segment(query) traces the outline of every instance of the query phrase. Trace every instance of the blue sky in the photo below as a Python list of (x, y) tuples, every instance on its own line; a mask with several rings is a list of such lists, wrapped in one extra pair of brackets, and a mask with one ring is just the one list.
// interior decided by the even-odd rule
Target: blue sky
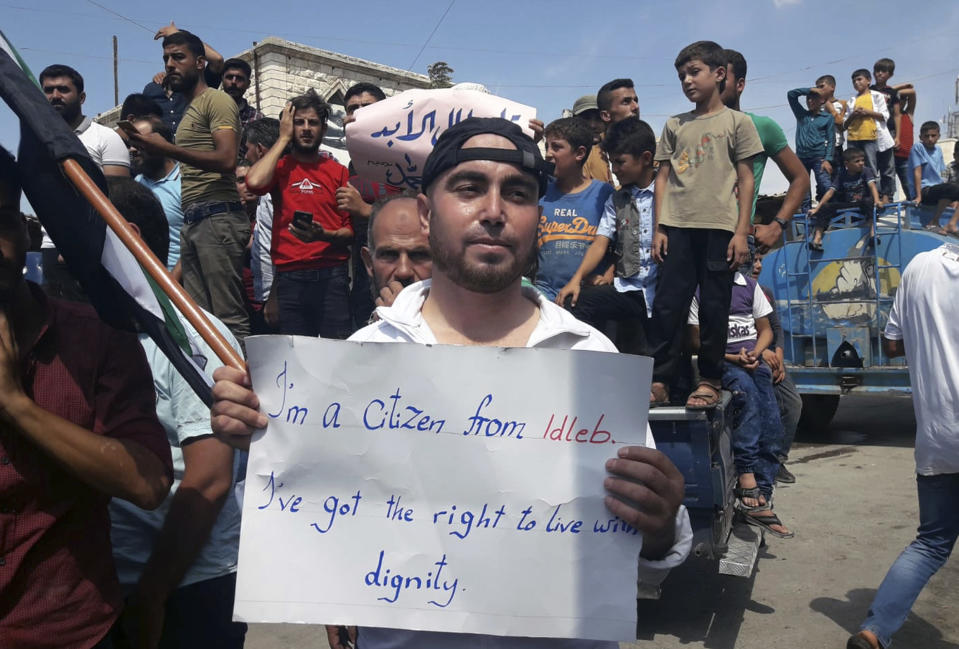
[[(119, 37), (119, 96), (138, 91), (162, 67), (160, 45), (152, 40), (152, 32), (172, 19), (180, 27), (194, 31), (227, 57), (249, 47), (253, 41), (270, 35), (423, 73), (429, 63), (444, 59), (455, 70), (454, 81), (482, 82), (494, 93), (535, 106), (545, 121), (555, 118), (580, 95), (595, 92), (602, 83), (616, 77), (632, 77), (637, 85), (642, 117), (659, 133), (667, 115), (689, 110), (672, 65), (676, 53), (690, 41), (709, 39), (743, 52), (750, 66), (742, 108), (775, 118), (793, 142), (796, 123), (785, 102), (787, 89), (812, 84), (819, 74), (833, 74), (838, 80), (837, 94), (844, 99), (852, 95), (850, 72), (887, 55), (898, 63), (893, 82), (915, 81), (918, 94), (917, 122), (941, 119), (954, 103), (955, 83), (959, 69), (954, 37), (959, 31), (959, 3), (954, 0), (873, 0), (866, 11), (863, 2), (804, 0), (745, 0), (662, 2), (608, 0), (590, 3), (559, 0), (456, 0), (437, 28), (450, 0), (394, 2), (375, 0), (333, 3), (235, 0), (225, 3), (88, 0), (0, 0), (1, 27), (36, 74), (49, 63), (68, 63), (85, 76), (87, 96), (84, 113), (93, 115), (113, 106), (112, 35)], [(0, 107), (0, 143), (15, 150), (19, 128), (6, 106)], [(763, 192), (779, 191), (785, 186), (781, 175), (771, 169), (764, 179)]]

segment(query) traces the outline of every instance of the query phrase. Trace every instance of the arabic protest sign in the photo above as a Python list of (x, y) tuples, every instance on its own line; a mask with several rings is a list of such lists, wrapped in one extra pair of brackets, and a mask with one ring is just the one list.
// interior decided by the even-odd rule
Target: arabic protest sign
[(362, 108), (355, 112), (356, 120), (346, 126), (346, 145), (357, 174), (370, 180), (416, 190), (420, 189), (423, 166), (439, 135), (448, 128), (469, 117), (501, 117), (516, 122), (532, 137), (528, 124), (530, 119), (536, 116), (537, 109), (475, 90), (453, 89), (420, 90), (415, 88)]
[(623, 444), (646, 444), (646, 399), (651, 373), (651, 359), (599, 352), (361, 343), (298, 337), (260, 336), (246, 339), (252, 380), (270, 424), (251, 444), (244, 502), (234, 617), (247, 622), (304, 622), (503, 635), (621, 640), (635, 638), (637, 562), (643, 540), (636, 530), (605, 509), (605, 463)]

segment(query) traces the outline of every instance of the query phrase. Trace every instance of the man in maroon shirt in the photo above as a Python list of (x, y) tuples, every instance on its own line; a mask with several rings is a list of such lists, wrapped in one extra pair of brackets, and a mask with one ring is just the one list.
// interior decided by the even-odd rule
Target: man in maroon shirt
[(0, 645), (20, 648), (73, 647), (85, 649), (99, 645), (119, 614), (120, 598), (111, 551), (107, 502), (115, 496), (149, 509), (157, 507), (168, 492), (172, 478), (170, 449), (155, 413), (155, 395), (149, 367), (135, 335), (107, 328), (89, 306), (46, 298), (40, 288), (24, 280), (22, 274), (28, 242), (26, 227), (19, 210), (20, 189), (16, 164), (8, 152), (0, 148)]

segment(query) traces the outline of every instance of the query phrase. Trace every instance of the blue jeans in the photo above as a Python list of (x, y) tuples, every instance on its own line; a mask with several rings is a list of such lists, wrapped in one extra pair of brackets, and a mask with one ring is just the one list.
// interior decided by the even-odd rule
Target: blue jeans
[[(832, 186), (832, 181), (829, 174), (824, 172), (822, 168), (824, 160), (821, 158), (800, 158), (808, 174), (811, 170), (816, 182), (816, 200), (820, 202), (823, 196)], [(811, 202), (810, 195), (806, 194), (800, 209), (804, 213), (808, 212), (811, 207)]]
[(783, 428), (769, 367), (762, 363), (757, 369), (750, 371), (724, 360), (722, 386), (733, 393), (733, 402), (737, 412), (733, 422), (732, 445), (737, 474), (752, 473), (762, 493), (768, 502), (772, 494), (775, 477), (779, 469), (783, 438)]
[(917, 475), (920, 523), (917, 537), (900, 555), (891, 567), (879, 588), (861, 628), (873, 632), (883, 647), (889, 647), (893, 635), (903, 624), (920, 592), (927, 582), (947, 561), (959, 535), (959, 473), (927, 476)]
[(881, 196), (886, 196), (894, 199), (896, 191), (896, 174), (894, 156), (895, 149), (891, 148), (877, 153), (877, 163), (879, 170), (878, 177), (878, 185), (877, 189)]
[(915, 200), (916, 196), (912, 171), (910, 168), (908, 158), (895, 157), (895, 169), (907, 200)]
[(349, 301), (349, 282), (347, 262), (340, 265), (321, 269), (305, 270), (277, 271), (274, 277), (280, 333), (286, 335), (321, 336), (325, 338), (345, 339), (351, 334), (351, 317)]

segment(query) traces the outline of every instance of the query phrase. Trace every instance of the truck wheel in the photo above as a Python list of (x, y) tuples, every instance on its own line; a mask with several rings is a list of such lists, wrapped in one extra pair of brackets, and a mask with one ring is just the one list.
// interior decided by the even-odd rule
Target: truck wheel
[(798, 425), (798, 429), (807, 433), (818, 434), (825, 431), (836, 412), (840, 399), (840, 395), (823, 395), (801, 394), (803, 409)]

